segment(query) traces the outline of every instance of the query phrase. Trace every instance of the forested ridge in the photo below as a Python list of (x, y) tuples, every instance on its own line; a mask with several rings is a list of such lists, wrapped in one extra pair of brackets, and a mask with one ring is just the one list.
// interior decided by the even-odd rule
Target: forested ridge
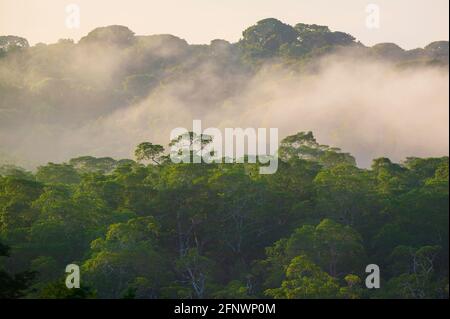
[[(82, 155), (129, 157), (134, 145), (148, 139), (159, 144), (167, 144), (167, 127), (185, 126), (194, 119), (202, 119), (212, 126), (253, 127), (259, 115), (258, 127), (266, 127), (266, 118), (277, 119), (284, 113), (296, 113), (303, 125), (311, 123), (311, 127), (303, 128), (280, 119), (271, 125), (285, 130), (279, 133), (286, 136), (299, 131), (313, 131), (321, 137), (330, 125), (326, 115), (313, 121), (320, 112), (325, 112), (342, 124), (335, 127), (326, 142), (340, 147), (371, 143), (382, 130), (394, 134), (379, 141), (373, 148), (399, 149), (398, 161), (420, 148), (425, 154), (442, 155), (442, 144), (437, 152), (431, 145), (439, 140), (433, 130), (443, 125), (434, 125), (425, 129), (418, 122), (409, 124), (423, 131), (419, 138), (405, 141), (413, 133), (401, 131), (406, 125), (399, 126), (378, 115), (386, 113), (391, 119), (407, 111), (411, 120), (417, 117), (425, 121), (438, 121), (446, 116), (441, 111), (432, 118), (434, 108), (441, 108), (442, 82), (448, 82), (448, 41), (435, 41), (421, 48), (406, 51), (393, 43), (382, 43), (368, 47), (345, 32), (333, 31), (325, 26), (301, 23), (291, 26), (275, 19), (265, 19), (246, 29), (237, 43), (217, 39), (206, 45), (191, 44), (173, 35), (137, 35), (125, 26), (98, 27), (77, 42), (66, 38), (52, 44), (40, 43), (30, 46), (25, 38), (0, 35), (0, 163), (18, 163), (30, 169), (47, 162), (61, 162)], [(344, 124), (355, 119), (344, 117), (348, 113), (360, 113), (358, 120), (363, 123), (365, 114), (383, 106), (385, 111), (375, 112), (364, 128), (354, 133), (356, 126), (346, 129)], [(380, 154), (368, 154), (362, 146), (354, 156), (364, 156), (364, 167)], [(281, 110), (276, 118), (273, 113), (290, 102), (300, 105), (297, 109)], [(398, 107), (398, 103), (389, 104), (389, 100), (402, 102), (408, 109), (388, 110)], [(355, 96), (349, 88), (361, 85), (360, 94)], [(381, 91), (372, 98), (371, 87)], [(330, 65), (321, 63), (328, 58), (335, 62)], [(318, 83), (309, 83), (308, 78), (318, 78)], [(417, 103), (429, 105), (425, 111)], [(342, 90), (342, 95), (335, 96), (335, 90)], [(323, 73), (332, 72), (321, 81)], [(333, 74), (336, 65), (342, 69)], [(266, 111), (266, 103), (274, 108)], [(350, 111), (345, 104), (354, 105)], [(371, 123), (379, 127), (370, 129)], [(282, 99), (289, 94), (288, 102)], [(403, 150), (410, 143), (413, 147)], [(351, 143), (351, 139), (362, 139)]]
[[(240, 97), (263, 77), (288, 85), (292, 75), (316, 74), (327, 57), (350, 58), (355, 66), (370, 61), (389, 66), (387, 78), (393, 73), (414, 78), (418, 74), (427, 80), (430, 70), (448, 75), (448, 41), (433, 42), (423, 48), (404, 50), (391, 42), (367, 47), (347, 33), (331, 30), (325, 26), (302, 24), (291, 26), (274, 19), (265, 19), (246, 29), (237, 43), (214, 39), (209, 45), (193, 45), (173, 35), (140, 36), (123, 26), (109, 26), (95, 29), (77, 43), (64, 38), (57, 43), (29, 45), (26, 39), (14, 36), (0, 36), (0, 298), (440, 298), (448, 298), (448, 207), (448, 157), (406, 157), (400, 162), (384, 157), (376, 158), (366, 167), (358, 166), (354, 156), (333, 146), (322, 145), (308, 129), (285, 137), (280, 143), (278, 171), (271, 175), (259, 175), (259, 163), (174, 164), (168, 159), (166, 145), (147, 136), (148, 131), (160, 131), (159, 123), (177, 126), (172, 120), (177, 114), (199, 118), (206, 114), (218, 114), (225, 119), (233, 112), (223, 113), (231, 105), (244, 114)], [(119, 111), (138, 104), (131, 118), (143, 118), (144, 134), (135, 126), (126, 131), (115, 125), (127, 116)], [(81, 269), (81, 289), (66, 289), (65, 281), (67, 264), (78, 264)], [(380, 289), (366, 289), (366, 267), (369, 263), (380, 266), (381, 284)], [(388, 135), (391, 125), (368, 133), (370, 138), (391, 142), (390, 137), (401, 147), (405, 140)], [(424, 131), (417, 129), (406, 141), (407, 145), (417, 140), (433, 144)], [(331, 133), (336, 134), (358, 125), (357, 113)], [(324, 123), (338, 122), (326, 111), (317, 109), (318, 114), (299, 120), (312, 121), (316, 116), (329, 117)], [(413, 91), (429, 90), (422, 81), (404, 86)], [(431, 111), (441, 101), (434, 96), (423, 107)], [(260, 92), (264, 103), (273, 86), (270, 81)], [(148, 119), (138, 106), (144, 100), (152, 110)], [(124, 143), (126, 134), (134, 133), (133, 143)], [(405, 105), (400, 117), (412, 117)], [(394, 96), (400, 106), (406, 96)], [(115, 154), (130, 154), (129, 150), (135, 150), (134, 158)], [(347, 102), (358, 107), (359, 98)], [(189, 106), (191, 113), (187, 113), (180, 101)], [(280, 69), (285, 78), (274, 77)], [(99, 130), (106, 120), (108, 130)], [(442, 124), (429, 123), (430, 130)], [(392, 93), (401, 87), (394, 82)], [(107, 118), (113, 112), (119, 112), (117, 117)], [(323, 97), (334, 92), (324, 90)], [(282, 96), (282, 101), (293, 98)]]

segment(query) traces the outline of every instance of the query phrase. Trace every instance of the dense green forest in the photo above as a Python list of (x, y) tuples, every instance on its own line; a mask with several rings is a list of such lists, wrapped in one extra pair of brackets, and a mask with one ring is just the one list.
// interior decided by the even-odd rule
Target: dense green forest
[[(375, 159), (370, 169), (359, 169), (351, 155), (318, 143), (311, 133), (298, 133), (283, 140), (279, 149), (280, 165), (276, 175), (259, 175), (257, 164), (174, 164), (164, 156), (164, 147), (144, 143), (136, 149), (136, 157), (145, 163), (107, 158), (79, 157), (62, 164), (51, 163), (39, 167), (35, 174), (13, 166), (3, 166), (0, 170), (0, 232), (3, 254), (0, 297), (67, 298), (380, 298), (448, 298), (448, 186), (448, 158), (409, 158), (401, 165), (384, 158)], [(68, 290), (64, 284), (65, 267), (72, 262), (81, 266), (81, 289)], [(381, 288), (369, 290), (364, 285), (367, 264), (378, 264), (381, 270)]]
[[(77, 43), (64, 38), (57, 43), (29, 45), (26, 39), (15, 36), (0, 36), (0, 298), (419, 298), (448, 298), (449, 189), (448, 157), (408, 157), (401, 161), (378, 157), (366, 166), (358, 166), (356, 157), (337, 148), (320, 144), (309, 130), (299, 127), (280, 142), (278, 171), (271, 175), (259, 175), (258, 164), (174, 164), (168, 158), (161, 141), (152, 139), (146, 132), (160, 131), (160, 123), (176, 126), (172, 116), (188, 114), (188, 122), (207, 114), (231, 115), (222, 111), (236, 104), (239, 115), (249, 100), (238, 100), (264, 74), (285, 85), (293, 74), (314, 74), (324, 67), (319, 63), (326, 57), (350, 58), (354, 67), (368, 61), (389, 65), (389, 73), (402, 74), (408, 78), (412, 69), (426, 79), (431, 69), (448, 74), (448, 41), (438, 41), (414, 50), (405, 50), (392, 43), (365, 46), (347, 33), (331, 30), (325, 26), (302, 24), (291, 26), (274, 19), (265, 19), (246, 29), (237, 43), (214, 39), (209, 45), (193, 45), (173, 35), (138, 36), (122, 25), (96, 28)], [(119, 126), (103, 132), (98, 123), (109, 115), (146, 100), (152, 110), (148, 119), (141, 112), (130, 117), (142, 119), (145, 134), (141, 134), (137, 125), (126, 131)], [(81, 288), (68, 290), (65, 285), (67, 264), (78, 264), (81, 269)], [(366, 289), (366, 267), (369, 263), (379, 265), (381, 273), (381, 289)], [(419, 126), (416, 134), (397, 140), (397, 149), (418, 139), (424, 146), (434, 143)], [(389, 144), (391, 125), (367, 134)], [(351, 128), (349, 138), (359, 134), (351, 129), (360, 121), (356, 115), (343, 123)], [(326, 123), (339, 121), (322, 109), (317, 115), (326, 118)], [(191, 114), (172, 106), (172, 100), (189, 106)], [(423, 108), (430, 110), (441, 101), (433, 97)], [(406, 88), (417, 92), (425, 85), (421, 83)], [(138, 140), (126, 144), (126, 138), (132, 132)], [(121, 114), (106, 124), (120, 124)], [(262, 101), (271, 94), (269, 90), (262, 90)], [(397, 95), (395, 100), (402, 103), (406, 95)], [(349, 100), (357, 109), (360, 99)], [(127, 154), (136, 148), (133, 161)], [(439, 124), (426, 122), (430, 130)], [(399, 116), (409, 118), (408, 109)], [(284, 78), (274, 77), (281, 70)], [(324, 89), (323, 98), (332, 91)], [(394, 83), (392, 93), (400, 88)], [(339, 126), (333, 134), (346, 128)]]

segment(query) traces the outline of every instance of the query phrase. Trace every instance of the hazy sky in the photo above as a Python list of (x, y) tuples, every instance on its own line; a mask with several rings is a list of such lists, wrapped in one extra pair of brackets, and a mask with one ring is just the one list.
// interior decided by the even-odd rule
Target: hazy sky
[[(126, 25), (138, 35), (165, 33), (173, 34), (185, 39), (190, 43), (209, 43), (211, 39), (221, 38), (234, 42), (240, 38), (243, 30), (262, 18), (273, 17), (290, 24), (301, 22), (328, 25), (333, 29), (350, 33), (366, 45), (370, 45), (381, 42), (394, 42), (405, 48), (421, 47), (435, 40), (448, 40), (449, 0), (252, 0), (90, 0), (0, 0), (0, 35), (18, 35), (27, 38), (31, 44), (42, 42), (50, 43), (62, 38), (72, 38), (77, 40), (96, 27), (114, 24)], [(67, 15), (65, 11), (66, 6), (73, 3), (77, 4), (81, 11), (80, 27), (76, 29), (67, 28), (65, 22)], [(380, 11), (380, 29), (370, 29), (366, 27), (366, 6), (371, 3), (379, 5)]]

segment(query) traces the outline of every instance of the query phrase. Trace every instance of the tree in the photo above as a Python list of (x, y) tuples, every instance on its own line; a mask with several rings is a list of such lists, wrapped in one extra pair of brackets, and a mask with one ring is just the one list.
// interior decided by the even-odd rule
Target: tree
[(27, 227), (31, 226), (37, 219), (38, 213), (32, 206), (33, 201), (37, 199), (41, 194), (43, 190), (43, 186), (39, 183), (29, 180), (19, 179), (11, 177), (3, 178), (0, 177), (0, 234), (12, 239), (24, 238)]
[(14, 165), (0, 165), (0, 176), (5, 176), (13, 177), (17, 179), (35, 180), (34, 179), (34, 177), (31, 172), (29, 172), (22, 168)]
[(192, 298), (196, 298), (201, 299), (205, 297), (207, 293), (208, 283), (209, 285), (208, 278), (210, 275), (211, 271), (214, 267), (213, 262), (208, 258), (204, 256), (200, 255), (199, 251), (195, 247), (187, 250), (185, 254), (178, 259), (176, 263), (176, 269), (180, 274), (186, 284), (191, 287), (193, 292), (190, 296)]
[[(144, 165), (133, 161), (85, 156), (73, 159), (69, 164), (46, 165), (35, 175), (7, 166), (5, 176), (0, 176), (0, 239), (15, 249), (13, 258), (1, 258), (0, 280), (7, 290), (0, 290), (5, 296), (33, 298), (348, 298), (448, 298), (448, 158), (410, 158), (400, 164), (385, 158), (375, 159), (370, 169), (361, 169), (352, 164), (348, 157), (328, 146), (319, 145), (312, 134), (300, 133), (287, 138), (277, 174), (259, 176), (257, 163), (203, 163), (195, 165), (165, 161), (158, 165)], [(382, 289), (370, 291), (362, 288), (365, 265), (375, 262), (382, 270)], [(62, 278), (65, 266), (70, 263), (82, 265), (82, 290), (70, 290), (65, 287)], [(194, 155), (194, 142), (203, 147), (212, 141), (206, 137), (189, 132), (172, 142), (185, 144), (190, 156)], [(152, 145), (142, 148), (142, 156), (158, 156)], [(28, 272), (38, 272), (33, 282), (29, 281)]]
[(39, 215), (29, 229), (29, 234), (30, 244), (25, 247), (31, 250), (38, 249), (40, 255), (53, 257), (61, 267), (75, 260), (80, 260), (88, 247), (90, 242), (96, 237), (98, 231), (106, 229), (104, 223), (110, 219), (110, 215), (103, 205), (103, 203), (95, 198), (86, 196), (78, 197), (74, 194), (72, 189), (66, 185), (57, 185), (45, 188), (44, 192), (32, 203), (32, 208), (38, 211)]
[(274, 18), (269, 18), (257, 22), (257, 24), (247, 29), (243, 33), (243, 38), (239, 41), (239, 45), (246, 51), (247, 51), (250, 57), (261, 58), (274, 56), (282, 45), (286, 43), (291, 43), (297, 40), (298, 34), (294, 28)]
[(317, 299), (338, 298), (339, 286), (337, 280), (329, 275), (312, 262), (305, 256), (302, 255), (294, 258), (290, 263), (286, 271), (286, 280), (284, 280), (279, 288), (269, 289), (265, 291), (265, 294), (276, 299)]
[(135, 152), (135, 156), (137, 160), (137, 161), (150, 160), (154, 163), (158, 165), (161, 164), (162, 156), (163, 151), (164, 153), (164, 147), (160, 145), (156, 145), (149, 142), (144, 142), (140, 144), (136, 148)]
[(86, 36), (80, 40), (80, 44), (99, 43), (110, 44), (120, 46), (127, 46), (132, 44), (135, 40), (134, 33), (128, 28), (124, 26), (116, 25), (112, 25), (110, 26), (97, 28), (92, 31)]
[(265, 203), (265, 197), (267, 193), (264, 190), (264, 186), (261, 182), (253, 181), (250, 176), (246, 173), (245, 165), (237, 165), (227, 168), (226, 164), (223, 168), (214, 171), (208, 182), (208, 187), (216, 194), (215, 201), (217, 209), (215, 220), (220, 227), (220, 242), (223, 258), (227, 258), (225, 252), (229, 251), (232, 256), (250, 260), (255, 252), (255, 247), (259, 246), (263, 247), (270, 242), (257, 242), (252, 235), (259, 232), (264, 232), (268, 222), (269, 217), (262, 208)]
[(45, 166), (39, 166), (36, 175), (36, 179), (41, 182), (46, 183), (53, 184), (57, 183), (68, 184), (76, 184), (80, 182), (80, 177), (78, 173), (74, 168), (74, 167), (68, 164), (59, 164), (49, 163)]
[(297, 23), (294, 28), (298, 33), (297, 43), (286, 48), (289, 56), (300, 56), (326, 48), (330, 48), (338, 46), (345, 46), (356, 45), (354, 36), (341, 32), (333, 32), (326, 26), (311, 24)]
[(100, 158), (96, 158), (91, 156), (84, 156), (82, 157), (74, 158), (69, 161), (69, 164), (73, 166), (76, 170), (82, 173), (92, 173), (96, 172), (104, 174), (108, 174), (112, 172), (120, 163), (120, 161), (117, 161), (109, 157)]
[(286, 160), (293, 158), (298, 158), (318, 162), (326, 167), (334, 166), (340, 164), (346, 164), (356, 166), (356, 162), (353, 156), (347, 153), (341, 153), (339, 149), (330, 147), (327, 145), (320, 145), (316, 140), (312, 132), (300, 132), (296, 134), (285, 138), (281, 141), (279, 149), (279, 155), (281, 159)]
[(390, 257), (394, 267), (390, 270), (399, 275), (391, 278), (387, 284), (387, 288), (384, 295), (390, 298), (408, 298), (417, 299), (440, 298), (448, 298), (448, 293), (445, 292), (445, 285), (449, 285), (444, 281), (435, 280), (437, 276), (436, 262), (441, 251), (441, 247), (437, 246), (424, 246), (417, 249), (405, 246), (399, 246), (395, 248)]
[(340, 288), (339, 294), (342, 298), (347, 299), (359, 299), (363, 296), (364, 292), (362, 287), (361, 284), (361, 279), (358, 275), (350, 274), (344, 277), (344, 279), (347, 284), (347, 286)]
[[(207, 152), (207, 146), (211, 144), (213, 140), (212, 136), (204, 134), (198, 134), (191, 131), (181, 134), (170, 141), (169, 145), (172, 149), (170, 155), (171, 159), (177, 158), (179, 162), (187, 163), (196, 162), (203, 162), (202, 157), (204, 156), (204, 152)], [(208, 155), (212, 157), (215, 154), (212, 150)]]
[(316, 227), (307, 225), (301, 227), (295, 231), (286, 244), (286, 249), (285, 253), (291, 258), (297, 255), (304, 254), (317, 264), (322, 267), (332, 276), (340, 276), (352, 272), (357, 272), (362, 268), (365, 255), (364, 248), (361, 237), (355, 230), (348, 226), (344, 226), (329, 219), (324, 219)]
[[(27, 271), (18, 273), (11, 275), (1, 269), (0, 270), (0, 299), (15, 299), (20, 298), (26, 295), (26, 291), (30, 286), (36, 275), (36, 273), (31, 271)], [(0, 242), (0, 257), (4, 256), (9, 258), (9, 247), (5, 245)]]
[[(349, 226), (344, 226), (326, 218), (316, 226), (304, 225), (294, 231), (294, 232), (289, 238), (280, 240), (266, 250), (267, 258), (259, 263), (255, 270), (259, 276), (264, 276), (263, 285), (264, 288), (272, 289), (281, 285), (280, 289), (288, 287), (294, 288), (285, 282), (289, 282), (287, 269), (292, 265), (293, 261), (300, 256), (302, 257), (301, 261), (307, 264), (309, 268), (313, 264), (314, 270), (322, 280), (326, 282), (330, 279), (333, 282), (339, 278), (344, 279), (347, 274), (355, 273), (359, 273), (364, 269), (365, 251), (362, 240), (359, 234)], [(284, 292), (286, 297), (288, 293)]]
[(6, 52), (15, 49), (29, 48), (29, 44), (27, 40), (24, 38), (8, 35), (10, 36), (0, 36), (0, 54), (2, 51)]
[(65, 284), (63, 279), (55, 281), (48, 284), (40, 290), (39, 298), (44, 299), (91, 299), (96, 297), (95, 292), (91, 289), (87, 287), (82, 287), (74, 289), (68, 289)]
[(354, 227), (364, 235), (370, 235), (377, 230), (367, 227), (369, 219), (371, 227), (382, 222), (381, 216), (378, 215), (379, 199), (375, 191), (375, 183), (368, 171), (344, 163), (323, 170), (315, 176), (314, 183), (316, 194), (317, 212), (322, 216), (330, 217), (340, 223)]
[(213, 295), (213, 298), (222, 299), (250, 299), (251, 297), (250, 292), (250, 288), (248, 285), (241, 282), (237, 280), (234, 280), (229, 283), (222, 289), (218, 289)]
[[(158, 246), (159, 226), (153, 217), (138, 217), (125, 222), (110, 225), (105, 237), (94, 240), (91, 244), (92, 256), (84, 262), (82, 268), (87, 281), (96, 290), (100, 298), (119, 298), (123, 296), (132, 288), (136, 288), (136, 284), (141, 283), (139, 286), (143, 294), (137, 294), (135, 298), (157, 298), (161, 293), (161, 289), (168, 279), (168, 264)], [(144, 282), (147, 289), (143, 289)]]

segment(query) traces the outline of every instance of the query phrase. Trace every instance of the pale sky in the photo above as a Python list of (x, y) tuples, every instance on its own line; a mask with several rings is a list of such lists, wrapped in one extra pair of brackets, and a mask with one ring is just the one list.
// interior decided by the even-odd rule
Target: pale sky
[[(333, 30), (343, 31), (351, 34), (366, 45), (371, 45), (381, 42), (394, 42), (406, 49), (421, 47), (435, 40), (449, 40), (449, 0), (224, 0), (4, 0), (0, 0), (0, 35), (16, 35), (24, 37), (32, 44), (39, 42), (52, 43), (61, 38), (70, 38), (77, 40), (96, 27), (114, 24), (126, 25), (138, 35), (169, 33), (185, 39), (192, 44), (208, 43), (214, 39), (219, 38), (234, 42), (238, 40), (245, 28), (264, 18), (272, 17), (292, 25), (300, 22), (327, 25)], [(380, 29), (369, 29), (366, 25), (366, 6), (372, 3), (380, 7)], [(67, 28), (65, 23), (67, 16), (65, 9), (68, 4), (77, 4), (80, 9), (80, 27), (76, 29)]]

